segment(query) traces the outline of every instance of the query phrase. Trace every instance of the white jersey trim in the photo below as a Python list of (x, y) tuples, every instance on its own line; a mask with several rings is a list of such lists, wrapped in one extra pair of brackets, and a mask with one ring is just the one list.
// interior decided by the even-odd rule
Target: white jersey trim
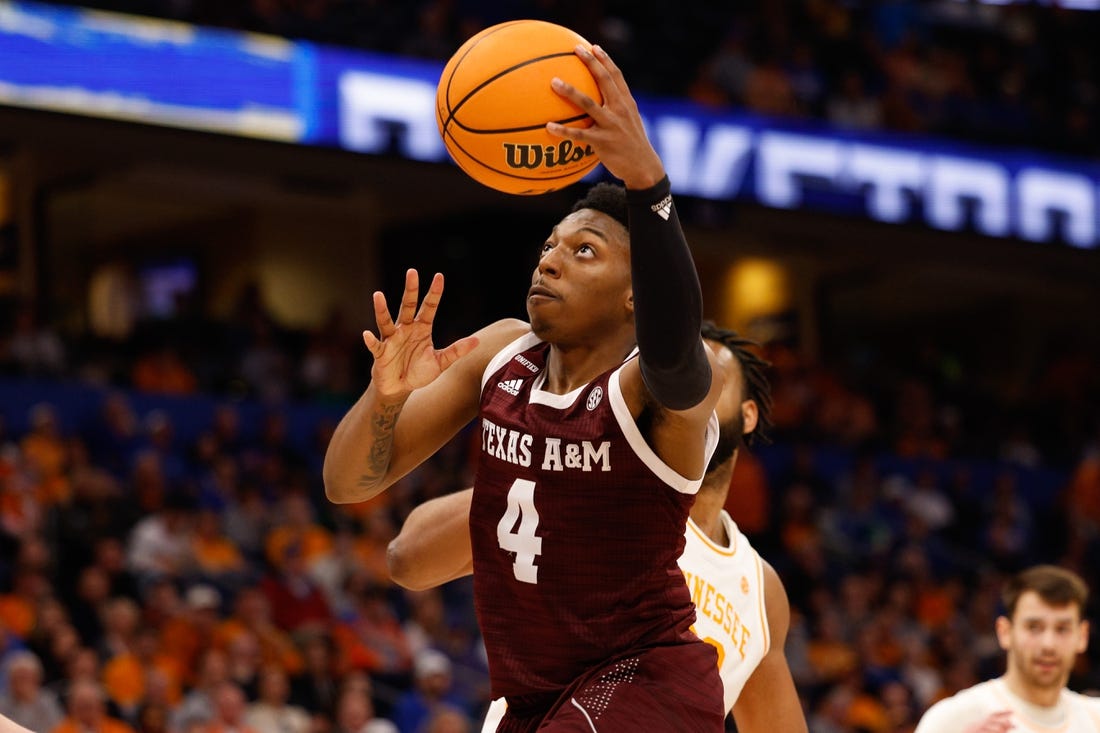
[[(637, 457), (661, 480), (679, 493), (693, 495), (697, 493), (702, 483), (702, 477), (693, 480), (682, 476), (662, 461), (645, 440), (631, 414), (621, 390), (620, 377), (623, 366), (619, 366), (612, 374), (609, 380), (609, 401), (620, 428)], [(712, 411), (707, 427), (704, 465), (708, 464), (717, 444), (718, 434), (717, 414)]]
[(500, 350), (490, 361), (483, 372), (481, 379), (481, 392), (485, 391), (489, 378), (517, 355), (541, 342), (541, 339), (532, 332), (528, 332), (519, 337)]
[[(623, 397), (619, 380), (625, 362), (612, 373), (609, 382), (609, 401), (618, 424), (635, 454), (661, 480), (679, 493), (693, 495), (697, 493), (703, 478), (693, 480), (682, 476), (663, 462), (646, 442), (632, 416)], [(542, 342), (532, 331), (520, 336), (500, 350), (488, 363), (481, 377), (481, 389), (483, 393), (491, 377), (517, 355)], [(566, 394), (556, 394), (542, 390), (546, 377), (545, 367), (540, 373), (534, 376), (535, 381), (530, 392), (530, 402), (560, 409), (568, 408), (589, 385), (585, 384)], [(709, 463), (718, 441), (718, 423), (716, 413), (712, 411), (706, 430), (705, 465)], [(637, 353), (636, 347), (628, 357), (627, 361)]]
[(771, 644), (770, 625), (768, 620), (766, 604), (766, 590), (762, 559), (758, 553), (754, 553), (754, 561), (757, 573), (757, 580), (760, 591), (759, 602), (760, 624), (763, 635), (763, 653), (765, 656), (769, 653)]
[(729, 545), (723, 546), (716, 542), (699, 527), (689, 515), (687, 524), (689, 530), (711, 551), (724, 558), (731, 558), (736, 555), (739, 544), (740, 533), (725, 509), (720, 511), (719, 520), (722, 524), (730, 541)]

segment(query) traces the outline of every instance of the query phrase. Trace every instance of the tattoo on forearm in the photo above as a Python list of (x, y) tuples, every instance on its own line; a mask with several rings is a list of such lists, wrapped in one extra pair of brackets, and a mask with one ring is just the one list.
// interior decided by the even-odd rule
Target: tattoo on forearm
[(358, 478), (358, 486), (371, 486), (383, 477), (388, 467), (393, 441), (393, 430), (401, 410), (402, 405), (388, 405), (380, 408), (380, 411), (371, 417), (370, 423), (373, 440), (371, 450), (367, 457), (367, 464), (366, 471)]

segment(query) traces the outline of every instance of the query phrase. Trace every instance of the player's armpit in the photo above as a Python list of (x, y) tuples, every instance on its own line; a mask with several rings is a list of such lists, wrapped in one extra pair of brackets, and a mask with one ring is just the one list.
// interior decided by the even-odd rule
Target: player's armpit
[(452, 580), (472, 574), (472, 552), (469, 533), (469, 516), (473, 489), (467, 489), (422, 503), (410, 513), (397, 536), (391, 541), (387, 549), (387, 563), (393, 582), (411, 590), (423, 590), (441, 585)]

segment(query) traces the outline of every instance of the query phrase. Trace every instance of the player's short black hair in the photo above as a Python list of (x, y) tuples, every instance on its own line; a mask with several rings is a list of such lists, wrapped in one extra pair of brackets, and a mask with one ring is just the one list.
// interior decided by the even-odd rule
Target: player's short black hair
[(583, 197), (575, 202), (570, 213), (585, 209), (591, 209), (607, 215), (619, 222), (629, 231), (628, 208), (625, 188), (621, 185), (605, 181), (593, 185)]
[(758, 409), (757, 423), (754, 429), (745, 436), (745, 443), (750, 446), (758, 442), (770, 442), (769, 432), (773, 425), (771, 418), (772, 401), (771, 386), (765, 371), (772, 365), (752, 350), (760, 345), (756, 342), (741, 336), (732, 330), (719, 327), (713, 321), (707, 320), (702, 323), (701, 334), (703, 338), (720, 343), (730, 350), (737, 359), (741, 367), (743, 386), (743, 399), (755, 401)]

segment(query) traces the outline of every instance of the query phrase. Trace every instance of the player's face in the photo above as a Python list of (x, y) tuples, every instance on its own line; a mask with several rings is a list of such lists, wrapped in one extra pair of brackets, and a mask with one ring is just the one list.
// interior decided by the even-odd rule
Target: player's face
[(544, 339), (560, 342), (604, 334), (607, 330), (619, 328), (633, 320), (628, 237), (626, 228), (609, 216), (588, 208), (566, 216), (554, 229), (540, 250), (539, 262), (533, 274), (527, 301), (528, 315), (534, 332)]
[(1019, 597), (1013, 619), (1002, 617), (997, 620), (997, 632), (1000, 645), (1007, 653), (1008, 674), (1013, 675), (1022, 684), (1036, 690), (1058, 689), (1066, 685), (1077, 656), (1086, 650), (1088, 634), (1088, 622), (1081, 619), (1080, 610), (1076, 604), (1053, 606), (1047, 604), (1035, 591), (1026, 591)]

